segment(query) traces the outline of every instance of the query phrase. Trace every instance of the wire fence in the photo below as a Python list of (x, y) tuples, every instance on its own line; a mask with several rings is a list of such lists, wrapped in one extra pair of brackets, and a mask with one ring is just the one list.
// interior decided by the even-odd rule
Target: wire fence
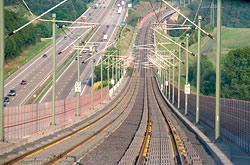
[[(250, 101), (237, 100), (233, 99), (221, 98), (220, 101), (220, 125), (221, 135), (230, 141), (238, 145), (241, 149), (250, 154)], [(215, 123), (215, 109), (216, 97), (210, 96), (200, 95), (200, 121), (209, 127), (214, 129)], [(195, 117), (196, 114), (196, 94), (189, 94), (188, 97), (188, 113)], [(181, 90), (180, 95), (180, 105), (184, 110), (185, 106), (185, 95), (183, 90)], [(178, 90), (176, 87), (174, 90), (175, 99), (175, 103), (179, 102), (178, 101)], [(171, 83), (170, 98), (172, 99), (173, 90)]]
[[(43, 103), (24, 105), (9, 107), (4, 107), (4, 131), (5, 139), (12, 139), (25, 137), (29, 136), (46, 128), (50, 126), (52, 121), (52, 102), (47, 102)], [(65, 122), (75, 117), (77, 110), (77, 98), (72, 98), (70, 99), (60, 100), (56, 101), (56, 124), (60, 124)], [(87, 94), (80, 97), (80, 114), (83, 114), (90, 110), (91, 106), (91, 94)], [(101, 90), (99, 90), (94, 92), (94, 106), (100, 105), (101, 101)], [(108, 97), (108, 86), (103, 89), (103, 98), (105, 101)]]

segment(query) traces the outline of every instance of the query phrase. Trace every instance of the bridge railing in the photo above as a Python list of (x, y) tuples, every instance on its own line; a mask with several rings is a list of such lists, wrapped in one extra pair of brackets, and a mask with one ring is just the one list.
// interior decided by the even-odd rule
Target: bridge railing
[[(220, 116), (220, 120), (221, 124), (220, 127), (222, 136), (239, 146), (239, 147), (250, 155), (250, 101), (236, 100), (237, 99), (220, 98), (220, 109), (221, 107)], [(200, 121), (209, 127), (214, 129), (215, 109), (215, 97), (211, 96), (200, 95)], [(196, 94), (190, 94), (188, 97), (188, 113), (195, 117), (196, 113)], [(181, 90), (180, 95), (180, 105), (184, 110), (185, 104), (185, 95), (183, 90)], [(175, 99), (175, 103), (179, 102), (178, 101), (178, 89), (176, 88), (174, 89)], [(170, 98), (172, 98), (172, 83), (171, 86)]]
[[(29, 136), (46, 128), (51, 125), (52, 102), (47, 102), (43, 103), (24, 105), (9, 107), (4, 107), (4, 131), (5, 139), (12, 139), (25, 137)], [(60, 124), (74, 118), (76, 114), (77, 108), (77, 98), (72, 98), (70, 99), (60, 100), (56, 101), (56, 124)], [(87, 94), (80, 97), (80, 114), (83, 114), (89, 111), (91, 106), (91, 94)], [(101, 90), (99, 90), (94, 92), (94, 106), (100, 105), (101, 101)], [(108, 89), (106, 86), (103, 90), (103, 98), (105, 101), (108, 97)]]

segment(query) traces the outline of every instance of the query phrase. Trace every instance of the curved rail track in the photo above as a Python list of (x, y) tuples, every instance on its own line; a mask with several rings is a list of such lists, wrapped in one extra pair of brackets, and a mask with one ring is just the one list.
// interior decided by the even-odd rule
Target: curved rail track
[[(138, 82), (139, 72), (135, 71), (132, 76), (131, 80), (128, 87), (126, 91), (123, 95), (120, 100), (116, 101), (107, 112), (101, 114), (93, 120), (88, 122), (88, 124), (79, 128), (75, 128), (76, 130), (68, 134), (63, 136), (59, 138), (56, 138), (51, 142), (36, 148), (17, 157), (4, 163), (5, 164), (16, 164), (14, 163), (21, 164), (31, 163), (46, 164), (51, 164), (55, 163), (63, 158), (78, 148), (82, 146), (102, 132), (106, 130), (113, 123), (125, 112), (135, 93)], [(80, 134), (98, 124), (100, 125), (94, 131), (90, 133), (91, 135), (84, 138), (80, 136)], [(107, 122), (100, 124), (100, 122), (108, 118), (112, 119)], [(63, 148), (57, 146), (61, 146), (63, 145), (67, 148), (60, 151), (56, 148)], [(76, 144), (72, 145), (64, 145), (72, 143), (73, 140)], [(115, 110), (119, 108), (122, 109), (117, 113)], [(125, 106), (119, 107), (124, 102), (126, 103)], [(113, 112), (113, 117), (110, 117)], [(57, 152), (53, 154), (56, 149)], [(41, 144), (46, 142), (40, 142)]]
[[(108, 106), (94, 116), (83, 122), (76, 127), (67, 130), (68, 132), (62, 133), (59, 137), (52, 137), (50, 142), (35, 148), (11, 160), (5, 162), (5, 164), (77, 164), (81, 163), (86, 164), (207, 164), (213, 164), (213, 162), (206, 152), (200, 146), (194, 136), (189, 133), (183, 124), (181, 124), (168, 107), (164, 101), (157, 84), (157, 80), (154, 78), (153, 69), (143, 65), (147, 59), (146, 55), (150, 52), (146, 49), (136, 51), (138, 63), (135, 67), (131, 78), (126, 90)], [(152, 21), (148, 21), (141, 30), (137, 39), (137, 44), (145, 45), (152, 42), (150, 27)], [(41, 145), (46, 142), (40, 141)]]

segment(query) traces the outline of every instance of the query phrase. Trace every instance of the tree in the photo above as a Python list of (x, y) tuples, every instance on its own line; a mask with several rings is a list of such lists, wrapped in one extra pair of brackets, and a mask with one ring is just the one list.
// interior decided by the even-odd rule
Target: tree
[[(215, 70), (212, 64), (208, 59), (207, 55), (201, 55), (201, 61), (200, 65), (201, 67), (200, 74), (201, 72), (200, 79), (200, 92), (205, 95), (214, 95), (215, 91)], [(197, 84), (197, 60), (194, 64), (189, 67), (189, 77), (190, 83), (194, 86), (198, 85)]]
[(221, 84), (221, 93), (222, 97), (238, 99), (245, 100), (250, 100), (250, 46), (249, 46), (238, 49), (234, 50), (233, 50), (228, 53), (223, 60), (224, 64), (222, 65)]

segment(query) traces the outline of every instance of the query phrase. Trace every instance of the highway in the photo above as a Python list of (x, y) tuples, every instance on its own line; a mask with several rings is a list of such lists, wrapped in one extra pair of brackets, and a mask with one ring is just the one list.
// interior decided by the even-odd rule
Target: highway
[[(17, 71), (5, 80), (5, 96), (7, 96), (10, 89), (16, 89), (16, 96), (10, 98), (10, 102), (7, 103), (7, 106), (13, 106), (25, 104), (34, 94), (36, 90), (40, 88), (43, 84), (50, 76), (52, 73), (52, 45), (51, 45), (45, 49), (22, 67)], [(73, 48), (70, 46), (66, 46), (71, 44), (70, 43), (77, 41), (77, 34), (80, 33), (82, 38), (91, 30), (86, 28), (82, 29), (77, 28), (70, 31), (72, 32), (67, 32), (67, 36), (66, 40), (63, 35), (57, 38), (56, 43), (56, 47), (57, 53), (64, 50), (61, 54), (57, 55), (56, 64), (57, 62), (57, 67), (65, 61), (69, 55), (73, 52)], [(90, 23), (96, 23), (102, 21), (101, 15), (108, 16), (104, 13), (108, 10), (108, 6), (104, 8), (93, 9), (91, 8), (89, 9), (83, 14), (89, 16), (89, 12), (92, 15), (88, 18)], [(107, 6), (112, 0), (104, 1), (103, 0), (99, 2), (103, 5)], [(28, 84), (24, 85), (20, 85), (21, 80), (26, 80)], [(43, 54), (47, 54), (49, 56), (46, 58), (42, 58)], [(80, 20), (80, 16), (76, 21)], [(76, 26), (78, 25), (73, 25)]]
[[(120, 23), (124, 20), (127, 10), (127, 8), (123, 9), (121, 14), (117, 13), (118, 8), (116, 3), (115, 2), (112, 8), (106, 8), (107, 10), (105, 16), (98, 16), (101, 18), (100, 25), (95, 34), (90, 38), (89, 43), (98, 42), (97, 51), (94, 53), (98, 53), (106, 47), (111, 43), (115, 41), (116, 35), (120, 27)], [(56, 99), (59, 100), (67, 98), (77, 97), (76, 96), (74, 85), (77, 79), (77, 60), (74, 59), (71, 63), (67, 70), (63, 73), (57, 81), (56, 86), (57, 86), (56, 91)], [(91, 86), (88, 85), (91, 75), (91, 60), (88, 61), (80, 64), (80, 70), (81, 74), (80, 78), (82, 86), (82, 90), (81, 94), (91, 93), (90, 92)], [(52, 88), (50, 88), (50, 89), (40, 102), (46, 102), (51, 101), (52, 97)], [(82, 57), (81, 61), (83, 61), (90, 57), (87, 53), (81, 53), (83, 57)], [(105, 32), (108, 37), (108, 41), (104, 42), (101, 42), (103, 38), (103, 32)], [(96, 62), (93, 64), (95, 65), (97, 64), (100, 58), (101, 53), (94, 58)]]

